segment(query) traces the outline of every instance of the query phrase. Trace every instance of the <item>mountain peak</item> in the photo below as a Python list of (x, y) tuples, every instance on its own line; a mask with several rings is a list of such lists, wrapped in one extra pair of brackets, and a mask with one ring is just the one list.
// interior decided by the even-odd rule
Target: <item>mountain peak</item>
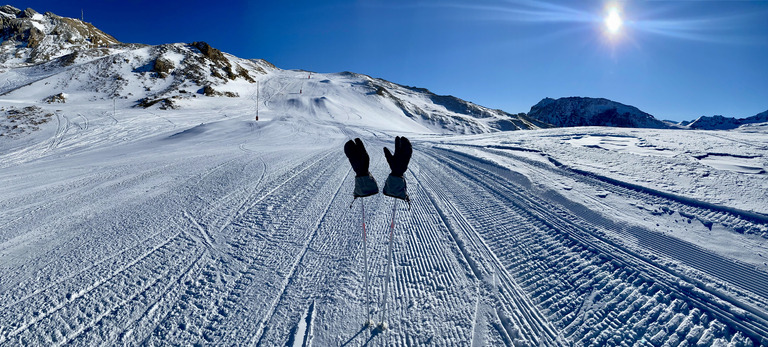
[(21, 13), (21, 10), (10, 5), (2, 5), (4, 6), (0, 6), (0, 15), (1, 15), (5, 17), (13, 16), (14, 17), (18, 16), (19, 13)]
[(557, 127), (590, 126), (604, 126), (650, 128), (669, 128), (667, 124), (640, 110), (635, 107), (602, 98), (576, 97), (566, 97), (558, 99), (545, 98), (532, 107), (527, 116)]
[(77, 19), (62, 17), (49, 12), (41, 14), (30, 8), (22, 11), (10, 5), (0, 6), (0, 39), (3, 43), (0, 49), (0, 63), (7, 65), (16, 65), (35, 64), (43, 62), (81, 50), (107, 46), (120, 43), (119, 41), (90, 24)]
[(40, 19), (40, 16), (35, 16), (40, 14), (31, 8), (27, 8), (27, 9), (20, 13), (19, 16), (21, 18)]

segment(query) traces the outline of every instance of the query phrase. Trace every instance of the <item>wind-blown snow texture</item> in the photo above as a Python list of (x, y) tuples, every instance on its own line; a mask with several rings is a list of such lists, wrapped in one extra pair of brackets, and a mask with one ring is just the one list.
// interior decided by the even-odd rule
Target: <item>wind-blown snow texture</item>
[[(456, 135), (489, 131), (496, 117), (462, 116), (450, 101), (436, 102), (431, 94), (350, 73), (324, 74), (280, 70), (263, 61), (242, 60), (197, 44), (99, 48), (78, 53), (73, 65), (62, 66), (55, 60), (33, 66), (4, 66), (0, 156), (0, 345), (318, 345), (665, 345), (768, 345), (768, 224), (765, 128), (746, 131), (690, 131), (591, 127)], [(389, 330), (364, 328), (366, 303), (360, 201), (350, 207), (354, 175), (342, 150), (345, 140), (362, 137), (370, 154), (372, 174), (382, 183), (389, 171), (381, 147), (392, 146), (395, 135), (410, 137), (415, 153), (406, 175), (413, 206), (399, 205), (395, 227)], [(385, 273), (389, 217), (394, 199), (380, 195), (365, 199), (374, 317), (378, 317)], [(455, 115), (432, 120), (415, 114), (415, 107), (430, 114)], [(201, 82), (222, 95), (205, 97)], [(137, 106), (141, 99), (158, 102), (147, 108)], [(373, 85), (381, 86), (394, 97), (382, 96)]]

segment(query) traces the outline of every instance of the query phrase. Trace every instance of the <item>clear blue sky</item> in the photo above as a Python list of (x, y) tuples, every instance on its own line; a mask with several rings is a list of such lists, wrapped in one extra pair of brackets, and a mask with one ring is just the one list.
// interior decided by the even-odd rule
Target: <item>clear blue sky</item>
[[(427, 88), (438, 94), (449, 94), (483, 105), (513, 113), (526, 112), (543, 97), (585, 96), (606, 98), (633, 105), (662, 119), (691, 120), (703, 115), (747, 117), (768, 109), (768, 1), (561, 1), (527, 0), (490, 1), (410, 0), (235, 1), (60, 0), (54, 1), (9, 1), (12, 6), (79, 18), (82, 8), (86, 20), (121, 41), (152, 44), (201, 41), (242, 58), (263, 58), (284, 69), (303, 69), (320, 72), (353, 71), (403, 84)], [(608, 31), (605, 20), (613, 7), (623, 22), (615, 33)]]

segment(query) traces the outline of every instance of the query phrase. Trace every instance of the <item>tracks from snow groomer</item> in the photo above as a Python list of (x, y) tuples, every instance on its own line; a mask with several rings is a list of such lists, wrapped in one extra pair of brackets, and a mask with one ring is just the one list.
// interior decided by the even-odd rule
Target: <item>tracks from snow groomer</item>
[[(482, 228), (480, 234), (541, 306), (549, 311), (550, 319), (564, 329), (563, 335), (574, 342), (609, 341), (617, 336), (625, 336), (622, 340), (667, 341), (671, 339), (686, 339), (693, 342), (715, 338), (729, 338), (739, 331), (758, 340), (768, 332), (768, 326), (762, 312), (718, 292), (701, 283), (610, 240), (601, 236), (599, 228), (616, 228), (615, 224), (593, 213), (586, 219), (574, 214), (574, 206), (564, 207), (569, 201), (551, 201), (552, 197), (542, 198), (525, 186), (531, 184), (523, 176), (485, 161), (454, 151), (434, 149), (427, 152), (447, 164), (445, 169), (435, 174), (447, 186), (457, 183), (466, 187), (466, 196), (454, 199)], [(767, 275), (750, 267), (715, 255), (691, 245), (678, 254), (686, 265), (703, 267), (702, 271), (712, 271), (715, 277), (725, 269), (743, 275), (743, 281), (736, 284), (760, 293), (760, 278)], [(595, 291), (605, 305), (589, 314), (588, 304)], [(660, 252), (676, 248), (661, 248), (665, 240), (679, 244), (684, 241), (667, 239), (648, 243), (653, 251)], [(627, 232), (637, 235), (641, 230), (630, 228)], [(660, 310), (672, 310), (667, 314), (661, 314)], [(684, 320), (686, 326), (677, 331)], [(676, 253), (663, 254), (674, 258)], [(669, 333), (672, 324), (675, 331)], [(658, 235), (643, 235), (650, 238)]]

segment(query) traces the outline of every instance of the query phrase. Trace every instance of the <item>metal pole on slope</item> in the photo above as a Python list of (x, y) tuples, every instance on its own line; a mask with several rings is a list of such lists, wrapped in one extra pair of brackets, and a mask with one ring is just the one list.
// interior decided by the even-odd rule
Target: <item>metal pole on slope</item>
[(365, 288), (366, 294), (365, 298), (366, 304), (366, 314), (367, 318), (365, 326), (369, 326), (373, 324), (371, 318), (370, 300), (369, 287), (369, 270), (368, 266), (367, 245), (367, 233), (365, 221), (365, 216), (364, 199), (361, 199), (362, 222), (363, 232), (363, 238), (365, 273)]
[(259, 91), (260, 83), (261, 82), (257, 81), (257, 90), (256, 97), (257, 95), (256, 106), (256, 119), (254, 120), (258, 121), (259, 119)]
[(392, 211), (389, 237), (388, 254), (388, 259), (386, 271), (386, 275), (383, 298), (383, 306), (380, 321), (381, 321), (380, 326), (383, 331), (388, 328), (385, 318), (389, 318), (387, 315), (387, 305), (388, 297), (389, 285), (391, 274), (394, 270), (392, 267), (393, 250), (392, 246), (393, 240), (393, 234), (395, 226), (396, 209), (397, 205), (398, 199), (395, 199)]

